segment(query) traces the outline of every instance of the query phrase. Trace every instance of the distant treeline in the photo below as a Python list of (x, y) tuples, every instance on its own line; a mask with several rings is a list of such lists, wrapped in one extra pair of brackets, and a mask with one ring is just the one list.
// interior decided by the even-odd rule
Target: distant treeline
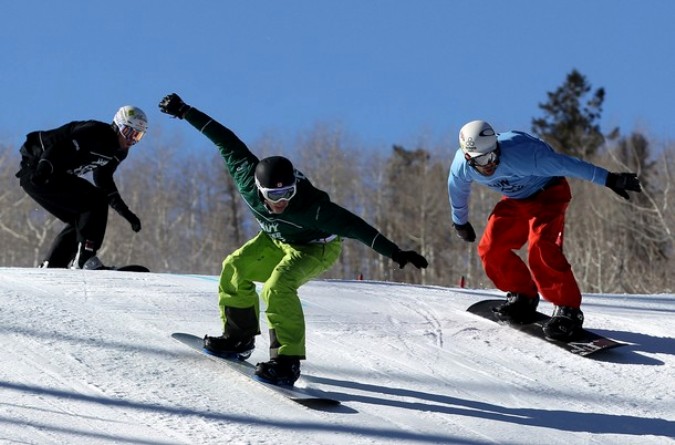
[[(410, 267), (400, 271), (396, 265), (355, 240), (346, 240), (341, 260), (324, 278), (384, 280), (456, 287), (463, 276), (468, 287), (492, 288), (491, 282), (485, 276), (476, 253), (476, 243), (469, 244), (457, 238), (451, 225), (446, 183), (449, 161), (456, 147), (409, 150), (396, 145), (386, 156), (368, 149), (345, 145), (339, 133), (317, 128), (293, 154), (287, 154), (314, 184), (330, 193), (333, 200), (357, 213), (403, 247), (420, 251), (431, 261), (428, 269), (420, 271)], [(129, 229), (128, 223), (111, 210), (108, 229), (100, 257), (108, 264), (142, 263), (159, 272), (219, 274), (222, 259), (257, 231), (257, 225), (235, 190), (215, 147), (211, 155), (186, 153), (179, 148), (149, 138), (139, 145), (117, 171), (116, 180), (126, 203), (142, 218), (143, 230), (136, 234)], [(564, 248), (584, 292), (622, 292), (639, 293), (674, 292), (673, 229), (675, 221), (673, 146), (664, 147), (656, 158), (642, 158), (647, 140), (639, 134), (616, 142), (589, 160), (613, 171), (638, 171), (645, 190), (627, 202), (603, 187), (571, 179), (574, 197), (567, 216)], [(23, 192), (14, 176), (19, 164), (18, 147), (0, 147), (0, 176), (4, 185), (0, 197), (1, 267), (36, 267), (63, 224), (46, 213)], [(482, 187), (473, 187), (470, 218), (479, 233), (499, 196)], [(272, 154), (266, 144), (251, 149), (263, 156)]]
[[(652, 141), (639, 132), (621, 138), (617, 129), (603, 135), (598, 126), (605, 90), (592, 91), (584, 76), (573, 70), (559, 89), (548, 94), (548, 102), (540, 105), (545, 117), (533, 119), (530, 131), (559, 150), (612, 170), (638, 172), (645, 191), (626, 202), (604, 187), (572, 179), (573, 199), (567, 214), (564, 248), (583, 292), (614, 293), (675, 292), (675, 250), (673, 245), (675, 220), (674, 144)], [(473, 288), (493, 288), (482, 269), (475, 246), (458, 239), (451, 225), (447, 189), (447, 174), (456, 146), (407, 148), (395, 145), (389, 150), (374, 150), (356, 143), (343, 131), (323, 124), (298, 137), (292, 152), (272, 137), (248, 145), (258, 156), (285, 155), (317, 186), (327, 191), (335, 202), (355, 212), (405, 249), (416, 249), (431, 262), (427, 270), (400, 269), (393, 263), (355, 240), (345, 240), (342, 258), (323, 278), (382, 280), (457, 287), (460, 281)], [(105, 264), (118, 265), (140, 263), (157, 272), (219, 274), (222, 259), (258, 231), (256, 223), (237, 193), (215, 147), (209, 152), (191, 152), (173, 142), (153, 138), (151, 133), (136, 147), (114, 176), (125, 202), (142, 220), (143, 230), (137, 234), (111, 209), (106, 237), (99, 255)], [(33, 267), (39, 264), (63, 223), (51, 217), (22, 191), (14, 174), (19, 168), (19, 147), (0, 146), (0, 176), (3, 186), (0, 192), (0, 267)], [(474, 186), (469, 218), (479, 234), (499, 196), (483, 187)], [(518, 253), (527, 256), (527, 245)]]

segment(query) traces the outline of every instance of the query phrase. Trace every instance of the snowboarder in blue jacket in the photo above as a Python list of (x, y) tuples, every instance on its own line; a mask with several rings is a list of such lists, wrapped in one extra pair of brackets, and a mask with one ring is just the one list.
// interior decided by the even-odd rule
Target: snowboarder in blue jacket
[[(459, 237), (468, 242), (475, 242), (476, 234), (469, 220), (469, 201), (472, 183), (479, 183), (504, 195), (490, 215), (478, 249), (486, 274), (500, 290), (507, 292), (507, 302), (494, 309), (501, 319), (524, 323), (533, 316), (541, 296), (555, 305), (552, 318), (543, 328), (548, 338), (568, 341), (581, 329), (584, 317), (581, 309), (581, 293), (569, 263), (563, 254), (562, 245), (565, 213), (571, 198), (571, 191), (565, 177), (574, 177), (608, 187), (623, 198), (630, 199), (627, 190), (641, 192), (641, 185), (635, 173), (613, 173), (577, 158), (557, 153), (546, 143), (523, 132), (513, 131), (497, 134), (487, 122), (478, 119), (463, 126), (459, 134), (459, 146), (451, 165), (448, 180), (448, 190), (452, 212), (452, 221)], [(515, 253), (528, 242), (528, 265)]]

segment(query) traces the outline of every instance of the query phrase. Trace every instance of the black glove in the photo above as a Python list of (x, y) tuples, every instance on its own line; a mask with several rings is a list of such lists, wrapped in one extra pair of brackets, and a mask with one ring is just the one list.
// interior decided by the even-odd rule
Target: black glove
[(630, 198), (626, 190), (641, 192), (642, 188), (636, 173), (608, 173), (605, 185), (620, 196), (627, 200)]
[(160, 111), (167, 114), (180, 119), (183, 119), (187, 112), (191, 107), (183, 102), (183, 101), (177, 94), (173, 93), (164, 97), (159, 104)]
[(45, 159), (41, 159), (38, 164), (35, 170), (31, 175), (30, 180), (34, 185), (39, 186), (43, 186), (47, 184), (52, 173), (53, 173), (53, 169), (52, 165), (49, 161)]
[(398, 263), (402, 270), (406, 264), (411, 263), (418, 269), (427, 268), (428, 262), (425, 258), (416, 252), (411, 250), (409, 251), (398, 250), (393, 253), (391, 258), (394, 262)]
[(141, 222), (139, 218), (129, 209), (122, 199), (119, 194), (114, 194), (109, 199), (109, 205), (131, 224), (131, 227), (134, 232), (139, 232), (141, 229)]
[(476, 234), (474, 229), (468, 221), (467, 223), (459, 225), (457, 224), (453, 224), (457, 232), (457, 236), (462, 239), (468, 242), (474, 242), (476, 239)]
[(122, 216), (130, 223), (131, 227), (134, 232), (139, 232), (141, 229), (141, 222), (140, 220), (134, 213), (127, 209), (127, 210)]

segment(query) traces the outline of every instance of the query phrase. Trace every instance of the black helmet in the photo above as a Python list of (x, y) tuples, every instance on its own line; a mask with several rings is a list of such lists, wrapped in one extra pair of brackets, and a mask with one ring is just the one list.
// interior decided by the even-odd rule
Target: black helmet
[(255, 174), (256, 185), (260, 188), (265, 188), (270, 189), (286, 187), (294, 185), (296, 181), (294, 172), (294, 168), (290, 160), (281, 156), (272, 156), (260, 160), (256, 167)]

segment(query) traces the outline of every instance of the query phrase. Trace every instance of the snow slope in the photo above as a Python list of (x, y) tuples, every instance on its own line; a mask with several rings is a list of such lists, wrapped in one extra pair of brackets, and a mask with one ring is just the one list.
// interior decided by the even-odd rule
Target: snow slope
[[(174, 331), (215, 334), (221, 331), (216, 302), (217, 278), (208, 276), (0, 268), (0, 444), (437, 444), (675, 444), (675, 295), (585, 295), (586, 327), (629, 344), (593, 359), (577, 357), (546, 343), (479, 318), (464, 311), (471, 303), (499, 293), (376, 282), (340, 281), (312, 281), (301, 289), (307, 321), (308, 360), (303, 363), (303, 384), (309, 384), (340, 400), (343, 406), (332, 411), (313, 410), (290, 402), (169, 338)], [(266, 361), (268, 344), (265, 325), (251, 362)]]

